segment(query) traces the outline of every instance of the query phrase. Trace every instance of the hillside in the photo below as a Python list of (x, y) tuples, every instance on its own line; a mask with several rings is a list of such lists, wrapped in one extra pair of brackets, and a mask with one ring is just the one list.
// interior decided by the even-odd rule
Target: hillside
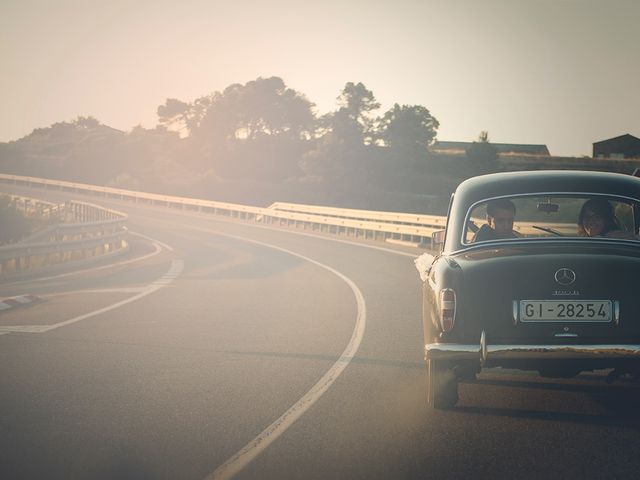
[[(357, 150), (361, 164), (351, 171), (336, 163), (333, 168), (342, 168), (344, 173), (325, 178), (309, 175), (297, 167), (296, 157), (279, 159), (267, 150), (256, 149), (247, 139), (230, 144), (235, 150), (226, 153), (236, 166), (223, 168), (219, 157), (209, 161), (210, 155), (194, 138), (183, 138), (163, 127), (152, 129), (135, 128), (130, 132), (124, 132), (99, 123), (96, 119), (82, 117), (72, 122), (63, 122), (33, 131), (30, 135), (10, 143), (0, 143), (0, 172), (65, 180), (161, 193), (180, 195), (265, 206), (278, 201), (329, 205), (380, 210), (444, 214), (450, 194), (461, 180), (483, 172), (463, 153), (435, 153), (425, 149), (406, 157), (382, 146), (370, 146)], [(492, 171), (556, 169), (583, 169), (630, 173), (640, 166), (640, 160), (622, 160), (543, 156), (502, 155), (492, 165)], [(268, 173), (268, 164), (254, 171), (246, 169), (241, 176), (237, 166), (243, 163), (242, 151), (258, 159), (260, 152), (283, 164), (277, 168), (287, 168), (278, 180)], [(307, 159), (322, 146), (311, 140), (302, 145), (307, 153), (291, 153)]]

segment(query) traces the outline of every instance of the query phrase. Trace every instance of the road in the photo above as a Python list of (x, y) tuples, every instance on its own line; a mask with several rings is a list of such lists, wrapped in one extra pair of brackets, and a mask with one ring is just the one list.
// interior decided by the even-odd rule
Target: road
[[(134, 233), (130, 252), (114, 262), (0, 281), (0, 299), (30, 294), (40, 301), (0, 313), (0, 478), (193, 479), (216, 478), (258, 479), (530, 478), (636, 478), (640, 465), (640, 388), (624, 381), (604, 386), (602, 371), (569, 380), (544, 380), (530, 373), (494, 369), (483, 372), (476, 382), (461, 384), (459, 405), (449, 411), (428, 411), (425, 400), (425, 371), (422, 362), (419, 279), (412, 262), (418, 250), (309, 235), (305, 232), (265, 228), (209, 216), (92, 198), (88, 201), (107, 204), (130, 214), (129, 229)], [(60, 200), (71, 195), (33, 190), (32, 195)]]

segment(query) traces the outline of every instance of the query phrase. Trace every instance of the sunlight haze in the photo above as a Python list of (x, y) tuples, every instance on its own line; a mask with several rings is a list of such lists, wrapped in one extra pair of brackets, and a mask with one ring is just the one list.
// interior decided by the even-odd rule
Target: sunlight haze
[(336, 108), (336, 99), (346, 82), (363, 82), (381, 104), (380, 115), (395, 103), (424, 105), (439, 120), (438, 140), (473, 141), (485, 129), (493, 142), (546, 144), (553, 155), (591, 155), (591, 143), (626, 133), (640, 136), (640, 63), (638, 59), (640, 3), (634, 0), (536, 0), (349, 2), (330, 1), (309, 3), (280, 0), (266, 2), (197, 1), (26, 1), (4, 1), (0, 6), (0, 52), (3, 68), (0, 84), (3, 108), (0, 120), (0, 141), (13, 141), (38, 128), (84, 115), (126, 132), (139, 123), (148, 128), (157, 125), (156, 109), (169, 97), (188, 102), (236, 83), (244, 83), (259, 77), (279, 76), (292, 88), (306, 95), (322, 114)]

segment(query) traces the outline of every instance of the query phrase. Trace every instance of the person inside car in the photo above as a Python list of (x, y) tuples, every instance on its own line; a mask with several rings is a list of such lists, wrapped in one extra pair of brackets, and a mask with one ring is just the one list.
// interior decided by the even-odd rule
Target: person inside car
[(614, 213), (614, 209), (610, 202), (602, 198), (593, 198), (586, 201), (582, 206), (578, 216), (578, 235), (585, 237), (602, 237), (611, 238), (638, 239), (635, 235), (622, 229), (618, 220)]
[(472, 239), (472, 243), (498, 239), (515, 238), (519, 236), (513, 229), (514, 220), (516, 212), (515, 205), (509, 200), (503, 199), (488, 201), (486, 209), (486, 219), (487, 223), (483, 225), (474, 235)]

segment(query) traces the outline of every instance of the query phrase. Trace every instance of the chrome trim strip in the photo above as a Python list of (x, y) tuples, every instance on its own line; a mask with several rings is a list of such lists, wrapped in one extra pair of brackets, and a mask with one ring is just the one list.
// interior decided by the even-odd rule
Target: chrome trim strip
[(518, 325), (519, 311), (519, 301), (517, 300), (513, 300), (512, 305), (512, 309), (513, 321), (514, 325)]
[(480, 341), (481, 362), (481, 366), (485, 364), (487, 359), (487, 354), (486, 335), (484, 329), (481, 334)]
[(488, 353), (491, 358), (504, 359), (522, 358), (527, 359), (546, 358), (561, 359), (566, 358), (587, 359), (610, 358), (640, 358), (640, 345), (613, 345), (602, 344), (598, 345), (493, 345), (488, 347)]
[(613, 313), (614, 317), (613, 322), (614, 325), (619, 325), (620, 317), (620, 306), (619, 301), (615, 300), (613, 303), (614, 312)]
[(508, 247), (520, 247), (533, 244), (539, 246), (544, 243), (563, 244), (594, 245), (602, 244), (611, 245), (619, 245), (623, 244), (636, 246), (640, 240), (587, 237), (568, 237), (564, 238), (558, 237), (543, 237), (535, 239), (508, 239), (490, 240), (477, 243), (468, 244), (464, 247), (459, 249), (446, 252), (446, 256), (451, 256), (477, 250), (487, 249), (488, 246), (494, 249)]
[(445, 344), (434, 344), (425, 344), (425, 358), (428, 359), (471, 360), (476, 360), (480, 358), (481, 354), (479, 345), (446, 344)]
[(461, 360), (483, 360), (488, 361), (506, 359), (604, 359), (608, 358), (617, 359), (640, 359), (640, 345), (632, 344), (564, 345), (486, 345), (486, 335), (484, 345), (454, 344), (425, 344), (425, 358), (430, 359)]

